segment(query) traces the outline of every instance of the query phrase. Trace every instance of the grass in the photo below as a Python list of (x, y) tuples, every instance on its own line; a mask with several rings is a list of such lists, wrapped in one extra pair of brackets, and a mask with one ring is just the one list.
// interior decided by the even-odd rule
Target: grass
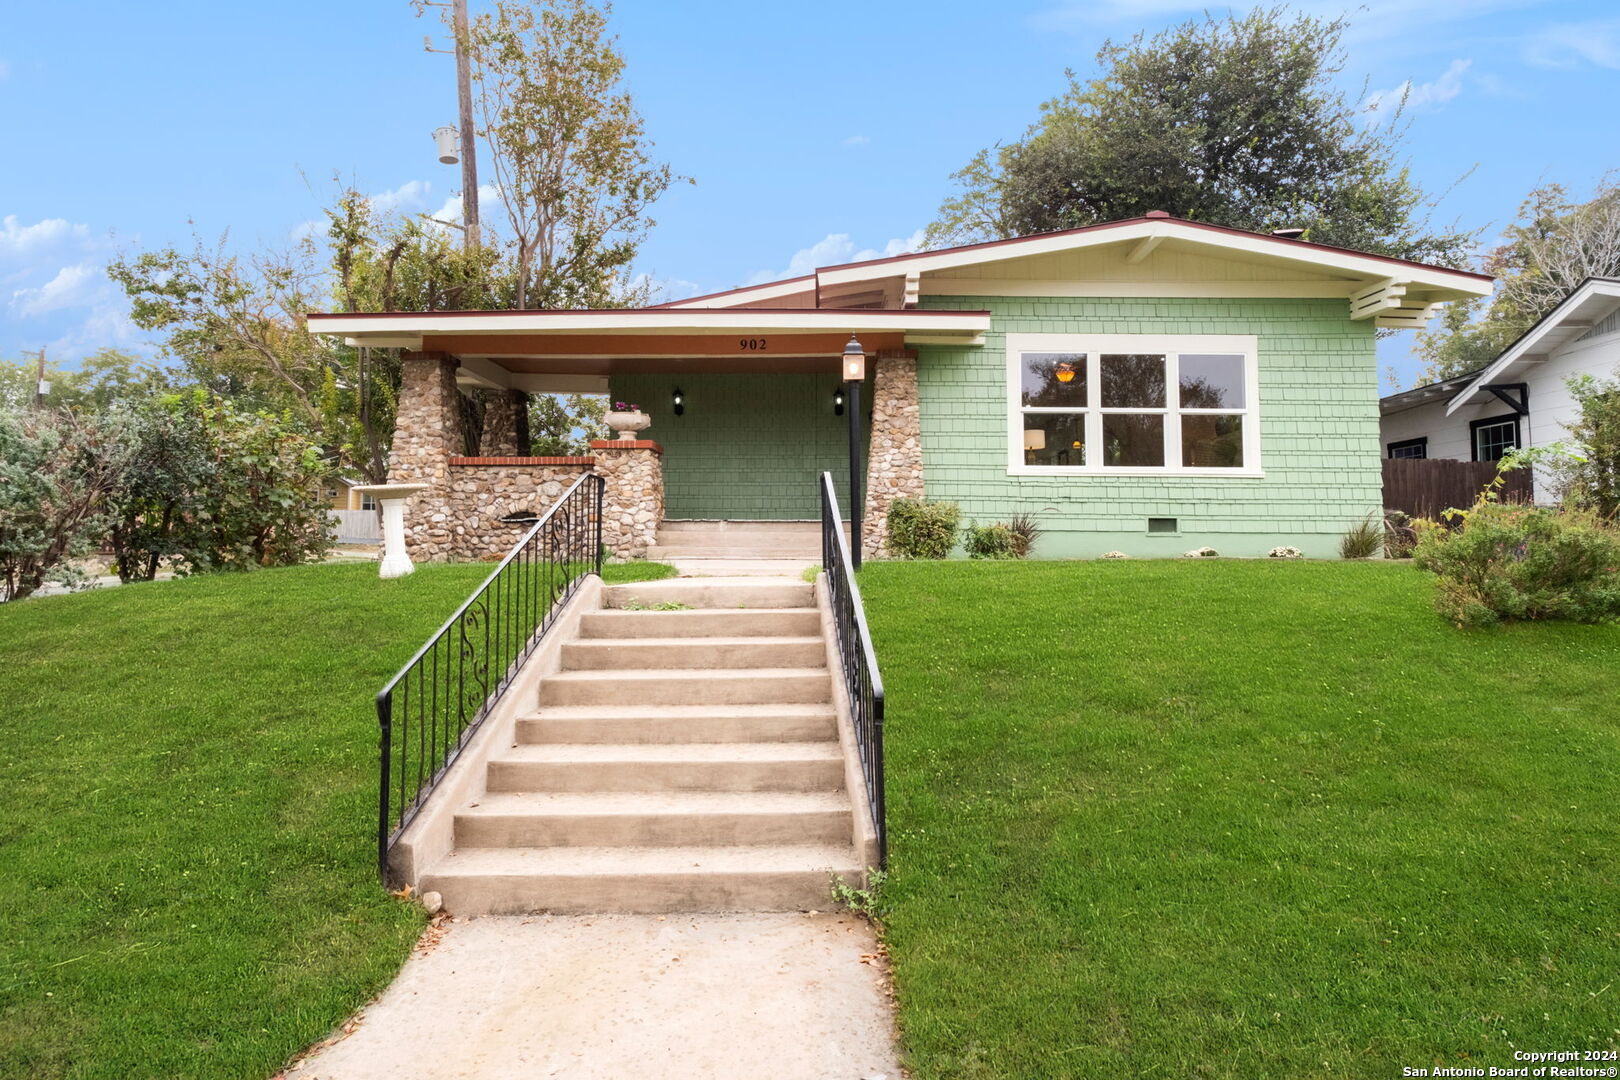
[(892, 864), (884, 898), (906, 1056), (917, 1077), (1386, 1078), (1409, 1066), (1513, 1066), (1513, 1051), (1612, 1049), (1620, 1038), (1620, 812), (1620, 627), (1537, 624), (1461, 633), (1435, 615), (1425, 575), (1401, 564), (1188, 562), (869, 564), (861, 581), (885, 679)]
[[(236, 1078), (269, 1076), (292, 1054), (325, 1034), (390, 980), (418, 935), (423, 916), (381, 890), (374, 869), (376, 690), (490, 570), (487, 565), (426, 566), (398, 581), (381, 582), (372, 563), (211, 576), (24, 601), (0, 609), (0, 785), (9, 803), (0, 824), (6, 891), (0, 910), (0, 1076), (39, 1078)], [(647, 580), (674, 572), (660, 563), (608, 566), (608, 581)]]

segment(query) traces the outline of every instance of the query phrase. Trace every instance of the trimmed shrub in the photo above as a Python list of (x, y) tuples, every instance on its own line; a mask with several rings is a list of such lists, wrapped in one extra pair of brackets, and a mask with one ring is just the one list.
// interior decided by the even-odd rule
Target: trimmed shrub
[(945, 559), (954, 546), (960, 518), (960, 509), (955, 502), (897, 499), (890, 506), (887, 521), (887, 548), (892, 554), (909, 559)]
[(995, 523), (985, 526), (971, 525), (966, 529), (964, 537), (964, 548), (972, 559), (1017, 559), (1023, 557), (1022, 541), (1007, 524)]
[(1363, 559), (1370, 558), (1380, 551), (1384, 543), (1383, 529), (1380, 517), (1370, 512), (1341, 538), (1340, 548), (1341, 557), (1347, 559)]
[(1438, 575), (1437, 607), (1458, 626), (1481, 626), (1500, 620), (1562, 619), (1580, 622), (1597, 622), (1620, 617), (1620, 533), (1595, 512), (1484, 502), (1463, 513), (1461, 526), (1450, 530), (1432, 523), (1421, 523), (1414, 555), (1414, 564)]

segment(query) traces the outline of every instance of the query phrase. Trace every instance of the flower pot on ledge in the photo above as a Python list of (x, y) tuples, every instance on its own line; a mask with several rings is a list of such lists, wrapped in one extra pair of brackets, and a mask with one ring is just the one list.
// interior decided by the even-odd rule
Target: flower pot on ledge
[(637, 438), (639, 432), (650, 426), (651, 420), (650, 416), (641, 411), (627, 412), (608, 411), (605, 416), (605, 421), (609, 427), (618, 432), (618, 439), (622, 441), (631, 441)]

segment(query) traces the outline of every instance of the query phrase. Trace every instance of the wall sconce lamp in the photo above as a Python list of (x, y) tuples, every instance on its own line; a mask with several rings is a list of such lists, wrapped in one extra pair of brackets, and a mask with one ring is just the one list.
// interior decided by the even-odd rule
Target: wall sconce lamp
[(679, 416), (684, 414), (684, 398), (682, 390), (677, 386), (673, 392), (672, 402), (674, 415)]
[(843, 389), (841, 385), (835, 389), (833, 398), (835, 415), (840, 416), (844, 415), (844, 408), (845, 402)]

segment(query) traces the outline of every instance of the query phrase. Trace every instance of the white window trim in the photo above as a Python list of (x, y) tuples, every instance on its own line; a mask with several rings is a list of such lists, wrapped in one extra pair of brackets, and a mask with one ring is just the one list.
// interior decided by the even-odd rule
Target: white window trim
[[(1008, 476), (1144, 476), (1253, 478), (1263, 477), (1260, 441), (1260, 402), (1258, 390), (1258, 337), (1251, 335), (1148, 335), (1015, 333), (1006, 334)], [(1088, 403), (1101, 392), (1097, 372), (1100, 353), (1139, 353), (1164, 354), (1167, 358), (1167, 407), (1159, 409), (1107, 408), (1088, 404), (1085, 414), (1087, 459), (1101, 443), (1102, 413), (1219, 414), (1242, 413), (1245, 464), (1242, 468), (1188, 467), (1173, 463), (1181, 459), (1180, 424), (1166, 424), (1166, 466), (1107, 467), (1090, 464), (1079, 466), (1030, 466), (1023, 461), (1022, 354), (1028, 352), (1085, 353), (1088, 359)], [(1179, 410), (1179, 353), (1230, 353), (1244, 356), (1245, 407), (1240, 410)], [(1046, 408), (1029, 411), (1063, 413), (1073, 409)]]

